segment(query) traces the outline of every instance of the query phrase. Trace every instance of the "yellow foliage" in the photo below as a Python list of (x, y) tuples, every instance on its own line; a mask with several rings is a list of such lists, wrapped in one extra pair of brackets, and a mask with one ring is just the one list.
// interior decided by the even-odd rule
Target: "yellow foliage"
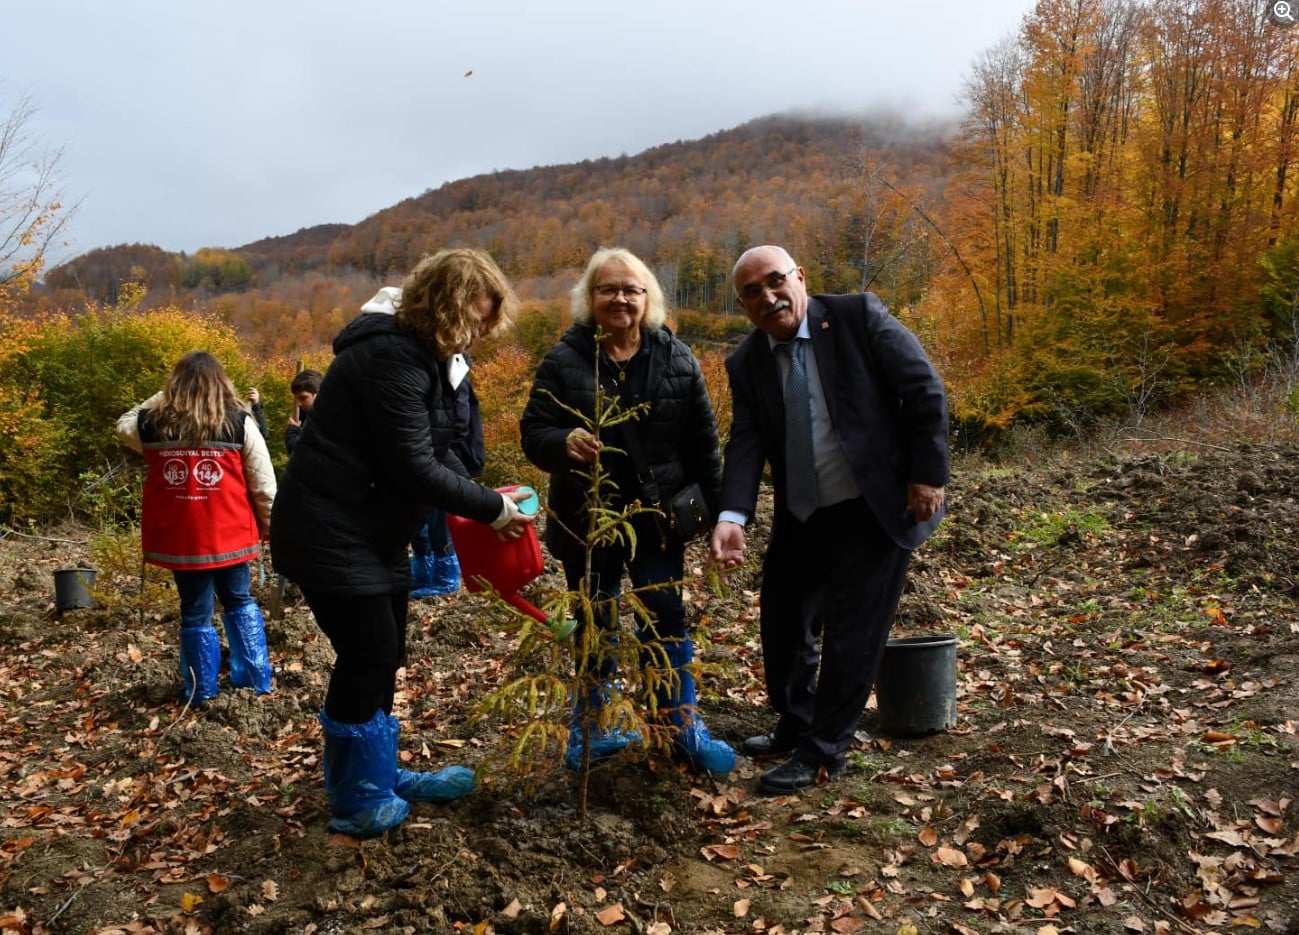
[(60, 426), (43, 415), (44, 403), (38, 391), (0, 383), (0, 501), (9, 520), (45, 518), (55, 513), (67, 501), (60, 484), (52, 482), (60, 466), (63, 437)]
[(533, 379), (533, 366), (528, 354), (522, 348), (507, 345), (500, 347), (487, 360), (475, 360), (472, 373), (473, 385), (479, 399), (487, 458), (483, 481), (493, 487), (513, 483), (525, 483), (540, 491), (545, 489), (545, 475), (523, 457), (521, 446), (519, 423)]
[[(245, 385), (251, 369), (231, 329), (202, 314), (173, 307), (141, 312), (133, 304), (123, 309), (109, 309), (91, 304), (74, 314), (63, 312), (25, 320), (0, 313), (0, 424), (5, 430), (0, 441), (0, 520), (20, 517), (47, 521), (75, 506), (82, 493), (73, 478), (114, 472), (113, 465), (134, 459), (115, 439), (112, 429), (119, 414), (159, 390), (177, 359), (196, 348), (210, 351), (222, 361), (236, 385)], [(138, 302), (144, 293), (127, 291)]]
[(729, 434), (732, 417), (732, 402), (728, 379), (725, 368), (725, 351), (714, 349), (697, 354), (717, 422), (719, 436), (724, 444)]

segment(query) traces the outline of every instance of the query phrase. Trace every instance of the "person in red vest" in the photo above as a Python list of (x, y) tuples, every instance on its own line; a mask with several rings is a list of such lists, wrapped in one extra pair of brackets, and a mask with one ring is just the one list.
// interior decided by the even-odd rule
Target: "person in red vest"
[(261, 695), (272, 691), (272, 674), (261, 611), (250, 591), (250, 563), (269, 534), (271, 509), (277, 485), (265, 439), (217, 358), (204, 350), (185, 355), (174, 367), (162, 391), (119, 417), (116, 429), (119, 440), (145, 457), (147, 472), (143, 493), (141, 535), (144, 560), (172, 571), (181, 605), (180, 666), (185, 697), (194, 705), (217, 696), (221, 652), (220, 639), (213, 625), (214, 595), (220, 599), (230, 655), (230, 680), (235, 687), (251, 687)]

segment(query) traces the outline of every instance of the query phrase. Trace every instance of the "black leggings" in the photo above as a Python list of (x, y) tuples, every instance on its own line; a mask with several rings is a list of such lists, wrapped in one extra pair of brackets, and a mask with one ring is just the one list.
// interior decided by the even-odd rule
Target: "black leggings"
[(325, 713), (336, 722), (357, 724), (368, 722), (379, 709), (388, 715), (392, 712), (397, 670), (405, 661), (408, 591), (387, 595), (356, 596), (325, 593), (304, 588), (303, 593), (319, 627), (329, 639), (337, 655), (325, 701)]

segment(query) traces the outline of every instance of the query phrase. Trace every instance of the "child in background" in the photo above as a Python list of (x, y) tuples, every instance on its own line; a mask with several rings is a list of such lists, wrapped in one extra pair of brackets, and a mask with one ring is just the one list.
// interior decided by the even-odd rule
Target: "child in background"
[(296, 374), (290, 386), (296, 408), (288, 421), (285, 434), (285, 448), (291, 454), (301, 434), (302, 429), (318, 393), (323, 376), (318, 370), (306, 369)]
[(221, 642), (212, 622), (215, 595), (220, 598), (230, 655), (231, 684), (267, 694), (273, 686), (261, 611), (250, 592), (250, 561), (259, 554), (261, 540), (269, 536), (271, 507), (276, 494), (275, 476), (265, 441), (218, 360), (207, 352), (195, 351), (179, 360), (162, 391), (120, 417), (115, 430), (120, 441), (145, 456), (147, 471), (143, 494), (141, 533), (144, 560), (172, 571), (180, 601), (180, 666), (185, 696), (196, 705), (217, 695)]
[(251, 387), (247, 392), (246, 397), (251, 413), (263, 438), (268, 438), (268, 428), (262, 404), (261, 404), (259, 390), (255, 387)]

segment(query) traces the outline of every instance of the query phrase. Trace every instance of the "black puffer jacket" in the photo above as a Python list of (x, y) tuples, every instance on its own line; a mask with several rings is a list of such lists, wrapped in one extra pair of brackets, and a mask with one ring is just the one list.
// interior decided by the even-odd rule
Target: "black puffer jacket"
[(407, 544), (428, 505), (484, 522), (494, 521), (503, 509), (502, 495), (467, 479), (467, 472), (449, 448), (452, 441), (455, 393), (447, 381), (446, 368), (417, 339), (399, 329), (392, 315), (363, 314), (347, 325), (334, 341), (335, 354), (284, 474), (272, 513), (272, 553), (275, 570), (308, 589), (363, 595), (394, 593), (408, 586)]
[[(690, 349), (665, 327), (654, 331), (642, 330), (642, 341), (649, 353), (646, 400), (651, 409), (636, 422), (645, 456), (665, 500), (691, 482), (698, 482), (714, 515), (720, 498), (721, 460), (715, 417), (700, 368)], [(563, 525), (573, 530), (586, 529), (585, 499), (588, 482), (578, 473), (590, 468), (566, 456), (567, 434), (582, 425), (576, 415), (564, 409), (560, 403), (592, 417), (595, 398), (595, 328), (591, 325), (573, 324), (539, 366), (521, 422), (521, 444), (528, 461), (551, 474), (548, 505)], [(553, 554), (562, 561), (576, 559), (582, 546), (555, 522), (547, 524), (546, 541)], [(603, 391), (616, 400), (619, 396), (618, 374), (603, 357), (600, 370)], [(644, 491), (618, 491), (617, 503), (645, 497)], [(626, 465), (608, 465), (615, 477), (634, 474)], [(641, 547), (658, 545), (642, 542)]]

